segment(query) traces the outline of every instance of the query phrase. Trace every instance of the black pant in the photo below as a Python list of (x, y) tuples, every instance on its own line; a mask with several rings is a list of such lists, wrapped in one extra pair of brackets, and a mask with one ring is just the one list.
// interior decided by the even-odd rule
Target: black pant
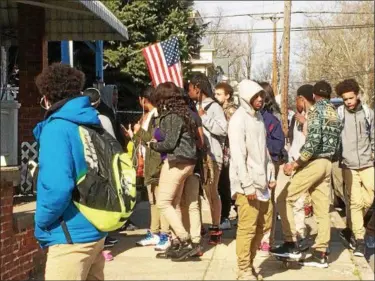
[(231, 194), (230, 184), (229, 171), (229, 167), (230, 166), (226, 167), (223, 166), (220, 176), (219, 180), (218, 189), (221, 200), (222, 206), (221, 219), (229, 218), (232, 203)]

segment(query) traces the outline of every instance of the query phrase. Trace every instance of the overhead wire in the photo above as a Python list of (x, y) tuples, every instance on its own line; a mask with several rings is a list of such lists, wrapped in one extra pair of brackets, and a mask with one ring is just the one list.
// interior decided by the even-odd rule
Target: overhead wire
[[(360, 25), (348, 25), (326, 26), (304, 27), (293, 27), (289, 30), (291, 31), (309, 31), (330, 30), (352, 29), (373, 28), (375, 25), (373, 24), (364, 24)], [(258, 33), (273, 33), (274, 29), (270, 28), (267, 28), (263, 29), (237, 29), (227, 30), (205, 31), (205, 34), (237, 34)], [(279, 28), (275, 30), (277, 31), (275, 32), (283, 32), (283, 28)]]
[[(191, 19), (198, 18), (205, 19), (226, 18), (238, 17), (251, 16), (249, 17), (256, 16), (265, 16), (282, 15), (285, 13), (283, 12), (269, 12), (267, 13), (264, 12), (260, 13), (249, 13), (243, 14), (223, 15), (209, 16), (191, 17)], [(330, 11), (315, 11), (311, 12), (307, 11), (292, 11), (291, 14), (312, 15), (317, 14), (315, 15), (322, 14), (332, 14), (353, 15), (374, 15), (374, 13), (372, 12), (350, 12)]]

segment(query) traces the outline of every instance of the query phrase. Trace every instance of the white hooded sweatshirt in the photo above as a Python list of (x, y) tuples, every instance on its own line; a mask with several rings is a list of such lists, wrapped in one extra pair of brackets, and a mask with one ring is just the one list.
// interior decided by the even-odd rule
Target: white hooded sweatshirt
[(254, 110), (249, 101), (259, 92), (264, 89), (255, 82), (250, 80), (243, 80), (239, 85), (239, 93), (241, 105), (230, 119), (228, 133), (231, 150), (230, 171), (231, 193), (233, 198), (238, 193), (248, 195), (256, 193), (258, 200), (265, 201), (270, 199), (268, 184), (275, 180), (275, 170), (266, 145), (266, 132), (264, 122), (261, 113)]

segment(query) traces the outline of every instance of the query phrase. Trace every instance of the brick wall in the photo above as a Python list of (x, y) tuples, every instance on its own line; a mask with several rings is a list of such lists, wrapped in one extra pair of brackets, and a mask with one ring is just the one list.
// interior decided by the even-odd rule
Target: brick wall
[(2, 167), (1, 175), (0, 190), (0, 246), (0, 280), (28, 280), (34, 268), (38, 258), (45, 256), (36, 241), (33, 234), (34, 230), (32, 220), (30, 224), (30, 215), (26, 221), (29, 222), (25, 224), (19, 223), (25, 215), (21, 214), (16, 221), (13, 214), (13, 194), (14, 182), (19, 175), (19, 171), (4, 171)]
[(43, 67), (48, 66), (48, 43), (45, 39), (45, 13), (44, 8), (18, 3), (18, 26), (19, 56), (19, 93), (18, 100), (21, 104), (19, 115), (19, 144), (24, 141), (34, 141), (32, 130), (36, 123), (42, 120), (43, 116), (43, 111), (39, 104), (41, 98), (35, 85), (35, 77), (42, 71)]

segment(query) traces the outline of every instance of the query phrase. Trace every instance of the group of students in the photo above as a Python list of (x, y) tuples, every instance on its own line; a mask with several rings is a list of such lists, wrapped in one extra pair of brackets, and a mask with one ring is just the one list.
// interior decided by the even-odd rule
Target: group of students
[[(212, 220), (209, 229), (209, 243), (214, 245), (221, 242), (222, 230), (230, 226), (229, 213), (234, 202), (238, 220), (236, 243), (239, 280), (256, 280), (260, 275), (252, 264), (259, 249), (266, 248), (275, 256), (300, 259), (304, 266), (328, 267), (327, 256), (330, 238), (330, 222), (329, 215), (332, 162), (340, 161), (343, 170), (350, 212), (348, 241), (357, 255), (363, 255), (365, 231), (364, 215), (374, 200), (374, 115), (372, 110), (359, 101), (359, 85), (353, 80), (346, 80), (336, 85), (336, 92), (344, 99), (344, 107), (338, 110), (329, 101), (332, 90), (327, 82), (321, 81), (313, 85), (302, 85), (297, 92), (297, 111), (291, 128), (292, 142), (289, 151), (285, 151), (285, 139), (280, 121), (279, 110), (270, 84), (246, 80), (239, 83), (239, 104), (234, 104), (232, 88), (223, 82), (215, 86), (215, 95), (210, 82), (204, 74), (197, 74), (181, 89), (171, 82), (161, 83), (155, 88), (147, 88), (141, 94), (140, 103), (145, 113), (137, 124), (121, 130), (114, 113), (117, 97), (113, 90), (103, 100), (95, 89), (89, 89), (82, 93), (85, 74), (64, 64), (51, 64), (37, 77), (36, 84), (42, 96), (41, 104), (47, 111), (44, 119), (33, 131), (39, 145), (39, 169), (35, 223), (35, 235), (42, 247), (48, 248), (45, 279), (104, 280), (104, 259), (102, 252), (108, 235), (97, 230), (80, 212), (72, 202), (72, 194), (79, 178), (87, 168), (78, 129), (80, 125), (101, 126), (117, 138), (119, 134), (132, 140), (144, 160), (143, 174), (151, 207), (151, 225), (146, 237), (137, 243), (141, 246), (154, 245), (158, 257), (181, 261), (189, 257), (202, 255), (202, 213), (201, 194), (205, 197), (209, 205)], [(318, 235), (310, 252), (306, 238), (303, 204), (311, 200), (318, 226)], [(283, 163), (285, 175), (292, 175), (289, 183), (283, 188), (279, 197), (274, 198), (278, 171)], [(276, 211), (280, 214), (285, 243), (278, 247), (274, 245), (274, 234)], [(66, 239), (61, 218), (69, 229), (72, 245)], [(107, 106), (106, 111), (98, 110), (99, 98)]]

